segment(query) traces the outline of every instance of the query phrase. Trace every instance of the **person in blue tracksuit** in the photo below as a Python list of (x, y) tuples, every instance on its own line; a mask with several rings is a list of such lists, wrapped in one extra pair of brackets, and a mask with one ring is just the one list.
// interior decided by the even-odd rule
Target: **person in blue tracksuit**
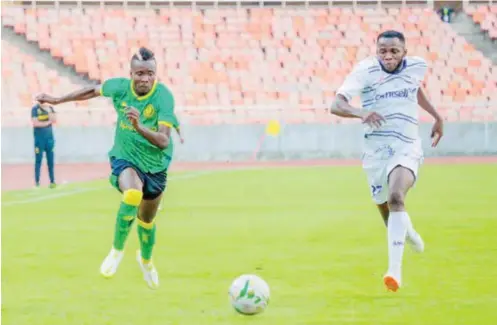
[(56, 121), (56, 115), (52, 106), (37, 103), (36, 105), (32, 107), (31, 114), (33, 128), (35, 153), (35, 184), (38, 188), (40, 184), (40, 173), (44, 152), (46, 155), (49, 175), (50, 183), (50, 188), (55, 188), (56, 186), (54, 172), (54, 151), (55, 141), (53, 133), (52, 126)]

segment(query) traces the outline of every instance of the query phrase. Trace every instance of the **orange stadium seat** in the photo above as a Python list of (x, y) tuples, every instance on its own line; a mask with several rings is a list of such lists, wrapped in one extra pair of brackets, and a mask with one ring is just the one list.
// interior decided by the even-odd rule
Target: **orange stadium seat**
[(477, 7), (475, 6), (468, 6), (465, 11), (471, 16), (474, 22), (480, 25), (481, 29), (487, 32), (489, 36), (493, 39), (497, 39), (497, 5), (487, 6), (481, 5)]
[[(54, 70), (48, 68), (42, 63), (37, 61), (35, 57), (25, 53), (15, 46), (3, 39), (2, 42), (2, 126), (20, 126), (29, 125), (30, 121), (30, 109), (34, 103), (34, 96), (40, 92), (55, 93), (60, 93), (69, 92), (81, 86), (73, 82), (69, 79), (60, 75)], [(80, 102), (72, 106), (58, 111), (58, 123), (68, 125), (79, 125), (85, 122), (88, 116), (89, 109), (81, 109), (81, 107), (88, 107), (88, 103)], [(107, 121), (98, 124), (108, 124)]]
[[(336, 118), (327, 114), (316, 113), (329, 106), (336, 90), (357, 61), (374, 53), (376, 33), (388, 28), (398, 29), (406, 34), (410, 54), (425, 57), (430, 66), (425, 86), (429, 95), (449, 120), (478, 120), (483, 117), (497, 119), (497, 115), (496, 94), (497, 67), (454, 31), (449, 24), (443, 23), (433, 10), (426, 8), (313, 8), (306, 8), (225, 8), (196, 10), (191, 8), (131, 9), (90, 7), (81, 9), (23, 9), (8, 6), (2, 10), (3, 24), (12, 28), (75, 69), (79, 73), (97, 81), (114, 76), (128, 76), (128, 59), (139, 46), (151, 47), (159, 59), (159, 78), (173, 89), (180, 115), (187, 116), (192, 123), (197, 119), (204, 121), (260, 121), (269, 118), (271, 110), (280, 111), (278, 117), (292, 121), (337, 122)], [(1, 74), (23, 79), (24, 89), (15, 92), (17, 102), (46, 86), (38, 81), (46, 72), (42, 66), (31, 67), (29, 78), (11, 69)], [(114, 113), (111, 107), (100, 102), (90, 102), (88, 108), (79, 114), (91, 112), (91, 118), (74, 119), (73, 123), (110, 123)], [(491, 36), (495, 29), (495, 5), (472, 11), (472, 16)], [(48, 90), (60, 94), (69, 88), (67, 83), (52, 73)], [(23, 63), (34, 58), (15, 59), (18, 66), (24, 69), (29, 65)], [(99, 107), (98, 114), (92, 111), (93, 107)]]

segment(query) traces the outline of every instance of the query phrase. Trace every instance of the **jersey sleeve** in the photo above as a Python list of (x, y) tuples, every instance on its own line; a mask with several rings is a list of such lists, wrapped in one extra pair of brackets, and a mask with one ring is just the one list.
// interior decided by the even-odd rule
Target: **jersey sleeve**
[(123, 93), (126, 89), (127, 85), (126, 81), (128, 80), (124, 78), (111, 78), (106, 80), (105, 80), (100, 89), (100, 95), (106, 97), (113, 98)]
[(365, 62), (361, 62), (356, 65), (350, 73), (345, 79), (343, 83), (336, 93), (338, 95), (343, 95), (349, 102), (354, 96), (359, 96), (366, 85), (367, 76), (365, 67), (366, 63)]
[(158, 116), (158, 124), (167, 126), (171, 128), (177, 128), (178, 124), (178, 121), (176, 117), (174, 112), (175, 104), (174, 97), (169, 90), (165, 89), (161, 95), (160, 102), (161, 100)]
[(38, 116), (38, 109), (37, 105), (36, 105), (32, 107), (31, 112), (31, 118), (37, 118)]

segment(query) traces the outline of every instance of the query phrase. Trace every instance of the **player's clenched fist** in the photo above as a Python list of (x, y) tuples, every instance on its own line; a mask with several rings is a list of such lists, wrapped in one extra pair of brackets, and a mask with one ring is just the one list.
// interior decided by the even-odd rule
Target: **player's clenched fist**
[(379, 128), (384, 121), (385, 123), (385, 121), (384, 117), (379, 114), (375, 112), (368, 112), (361, 118), (363, 123), (365, 123), (371, 126), (371, 127), (375, 127)]
[(136, 108), (129, 106), (131, 107), (127, 107), (126, 116), (133, 126), (136, 128), (138, 127), (140, 114), (138, 110)]

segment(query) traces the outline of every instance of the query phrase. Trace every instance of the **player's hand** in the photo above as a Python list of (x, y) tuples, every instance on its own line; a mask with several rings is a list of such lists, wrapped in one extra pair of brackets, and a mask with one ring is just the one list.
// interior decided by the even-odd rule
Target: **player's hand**
[(184, 144), (184, 139), (181, 135), (180, 137), (180, 143), (183, 144)]
[(41, 104), (45, 104), (46, 103), (54, 105), (56, 105), (59, 103), (59, 99), (50, 95), (42, 93), (42, 94), (37, 95), (35, 98), (35, 100)]
[(443, 135), (443, 120), (441, 119), (437, 119), (432, 129), (431, 135), (432, 141), (432, 147), (436, 147), (438, 144)]
[(139, 124), (140, 113), (139, 112), (136, 108), (132, 107), (127, 107), (126, 116), (136, 130), (138, 128)]
[(386, 122), (386, 121), (383, 116), (375, 112), (368, 112), (362, 116), (362, 122), (368, 124), (369, 126), (378, 128), (380, 127), (382, 123)]

